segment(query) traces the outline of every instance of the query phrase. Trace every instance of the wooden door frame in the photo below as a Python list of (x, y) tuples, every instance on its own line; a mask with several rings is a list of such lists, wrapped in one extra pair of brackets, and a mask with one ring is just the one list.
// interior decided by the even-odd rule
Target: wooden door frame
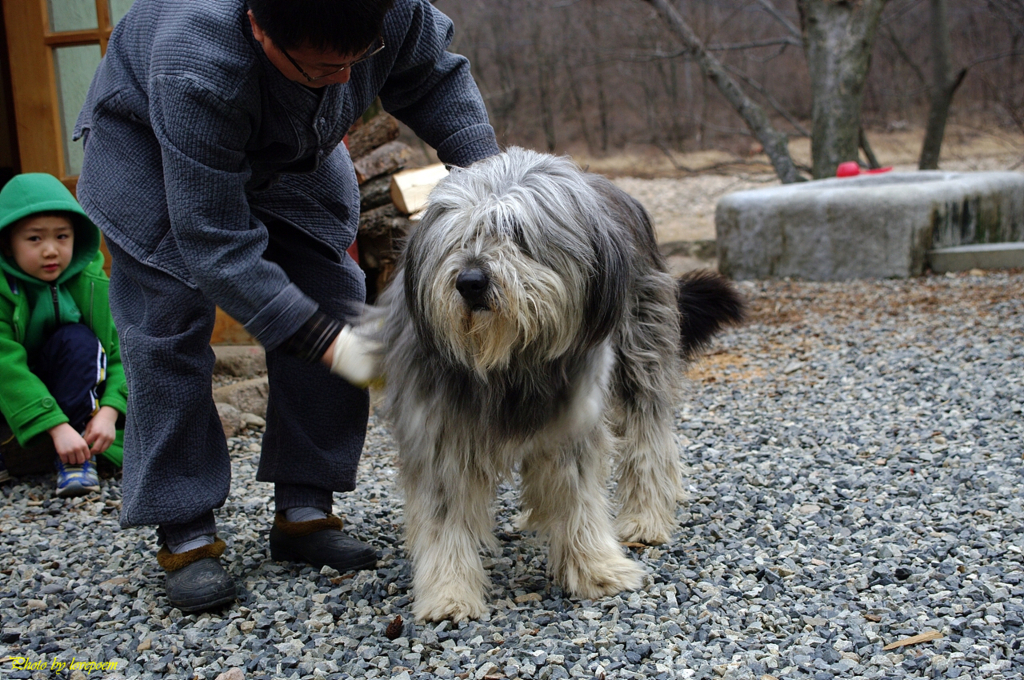
[[(0, 63), (0, 86), (2, 90), (3, 110), (0, 114), (4, 129), (0, 130), (0, 135), (6, 138), (10, 146), (9, 151), (12, 163), (11, 168), (14, 174), (19, 173), (21, 165), (15, 121), (14, 99), (11, 84), (10, 59), (7, 45), (6, 28), (3, 11), (0, 11)], [(0, 177), (0, 186), (6, 181), (8, 177)]]
[(107, 0), (95, 0), (98, 28), (69, 32), (54, 32), (50, 30), (46, 0), (3, 0), (3, 6), (11, 79), (11, 87), (18, 146), (22, 172), (47, 172), (59, 178), (74, 192), (78, 177), (68, 174), (64, 156), (62, 123), (60, 118), (59, 97), (54, 67), (53, 50), (58, 47), (98, 44), (103, 55), (112, 30)]

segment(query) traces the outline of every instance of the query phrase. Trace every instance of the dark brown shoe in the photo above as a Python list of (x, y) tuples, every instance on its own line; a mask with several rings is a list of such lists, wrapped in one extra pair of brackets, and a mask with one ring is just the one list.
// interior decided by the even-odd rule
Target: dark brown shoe
[(213, 610), (233, 602), (236, 598), (236, 588), (233, 580), (220, 563), (219, 559), (226, 547), (224, 540), (216, 539), (214, 543), (181, 553), (171, 553), (165, 545), (157, 554), (158, 563), (167, 573), (165, 584), (166, 593), (171, 605), (186, 613), (190, 613)]
[(270, 535), (271, 558), (275, 560), (307, 563), (317, 568), (329, 566), (341, 573), (375, 568), (379, 555), (372, 547), (348, 536), (341, 531), (342, 523), (340, 518), (330, 515), (323, 519), (300, 522), (288, 522), (283, 513), (277, 513)]

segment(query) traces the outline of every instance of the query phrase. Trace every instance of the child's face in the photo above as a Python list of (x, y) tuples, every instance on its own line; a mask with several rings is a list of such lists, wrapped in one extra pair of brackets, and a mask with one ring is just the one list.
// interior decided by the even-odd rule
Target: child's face
[(10, 254), (24, 273), (46, 282), (54, 282), (70, 264), (74, 247), (74, 231), (72, 223), (68, 218), (57, 215), (28, 216), (10, 227)]

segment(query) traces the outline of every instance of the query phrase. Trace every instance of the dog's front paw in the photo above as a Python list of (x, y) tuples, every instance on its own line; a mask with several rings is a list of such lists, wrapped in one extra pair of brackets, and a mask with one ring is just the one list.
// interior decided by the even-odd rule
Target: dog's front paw
[(640, 587), (644, 572), (637, 563), (619, 553), (613, 553), (599, 559), (587, 560), (568, 559), (562, 567), (561, 572), (555, 576), (561, 585), (574, 596), (584, 599), (595, 599), (613, 595), (626, 590), (634, 590)]
[(651, 545), (662, 544), (668, 542), (675, 527), (675, 518), (654, 512), (642, 513), (644, 514), (623, 513), (618, 516), (614, 523), (615, 531), (620, 541), (643, 543)]
[(486, 614), (487, 608), (483, 598), (480, 594), (463, 590), (451, 584), (435, 589), (431, 592), (424, 592), (424, 589), (417, 589), (413, 606), (413, 613), (418, 621), (437, 621), (448, 619), (457, 622), (468, 619), (478, 619)]

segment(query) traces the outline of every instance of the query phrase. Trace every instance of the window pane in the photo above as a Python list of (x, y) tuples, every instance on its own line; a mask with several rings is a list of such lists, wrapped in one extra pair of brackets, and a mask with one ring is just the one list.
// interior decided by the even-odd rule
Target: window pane
[(61, 32), (94, 29), (98, 28), (98, 23), (95, 0), (48, 0), (48, 6), (51, 32)]
[(79, 174), (81, 169), (83, 153), (81, 141), (72, 142), (71, 137), (79, 112), (84, 103), (89, 86), (101, 59), (100, 48), (98, 44), (84, 46), (60, 47), (54, 49), (54, 61), (64, 145), (66, 174), (70, 176)]
[(109, 9), (111, 24), (114, 27), (127, 12), (133, 3), (133, 0), (109, 0)]

